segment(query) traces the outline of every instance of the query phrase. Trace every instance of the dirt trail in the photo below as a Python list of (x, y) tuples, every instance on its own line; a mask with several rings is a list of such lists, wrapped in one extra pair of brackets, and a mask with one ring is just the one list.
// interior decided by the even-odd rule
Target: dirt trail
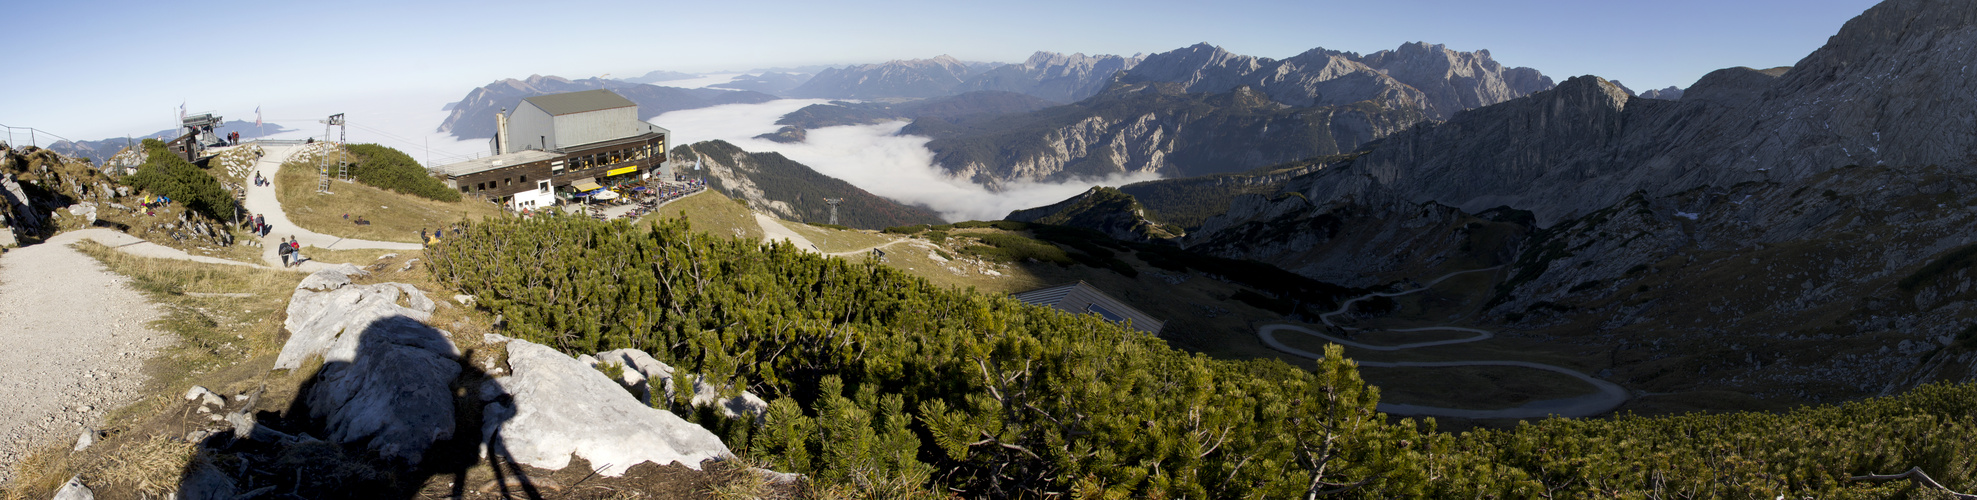
[[(272, 228), (263, 248), (263, 260), (271, 266), (279, 267), (282, 261), (276, 251), (275, 241), (295, 237), (305, 247), (312, 246), (325, 249), (371, 249), (416, 250), (424, 248), (420, 244), (349, 239), (318, 233), (301, 228), (289, 220), (279, 202), (274, 186), (255, 186), (250, 181), (243, 206), (251, 213), (264, 216), (267, 222)], [(275, 179), (281, 164), (294, 155), (301, 146), (288, 146), (264, 145), (265, 156), (255, 164), (254, 171), (271, 180)], [(305, 261), (291, 269), (304, 272), (313, 272), (332, 265), (311, 261)]]
[(96, 426), (108, 410), (128, 405), (140, 397), (147, 378), (142, 370), (144, 361), (173, 342), (170, 336), (148, 326), (162, 311), (129, 285), (130, 279), (108, 271), (102, 264), (68, 245), (86, 237), (140, 255), (201, 260), (169, 248), (133, 241), (137, 238), (101, 228), (61, 234), (44, 243), (15, 249), (0, 256), (0, 347), (0, 406), (0, 484), (12, 480), (14, 466), (36, 447), (51, 443), (73, 443), (85, 426)]
[(822, 253), (820, 249), (808, 239), (785, 226), (778, 219), (755, 211), (754, 216), (764, 233), (763, 242), (769, 242), (780, 240), (785, 240), (803, 251), (814, 253)]
[[(1378, 405), (1379, 411), (1401, 415), (1423, 415), (1445, 417), (1522, 419), (1553, 416), (1580, 417), (1605, 413), (1625, 402), (1630, 394), (1620, 386), (1575, 370), (1548, 364), (1508, 360), (1449, 361), (1441, 362), (1381, 362), (1356, 360), (1358, 365), (1369, 367), (1429, 367), (1504, 366), (1543, 370), (1574, 377), (1595, 387), (1597, 391), (1583, 396), (1532, 401), (1518, 407), (1493, 410), (1481, 410), (1384, 403)], [(1360, 343), (1290, 324), (1269, 324), (1259, 328), (1258, 337), (1272, 348), (1295, 355), (1320, 360), (1324, 355), (1287, 346), (1276, 339), (1276, 332), (1287, 331), (1314, 336), (1333, 343), (1369, 350), (1389, 351), (1481, 341), (1494, 337), (1493, 332), (1473, 328), (1442, 326), (1387, 330), (1396, 332), (1455, 331), (1477, 334), (1464, 338), (1383, 346)], [(1460, 274), (1497, 270), (1500, 266), (1450, 273), (1418, 288), (1406, 291), (1374, 293), (1354, 298), (1341, 303), (1339, 309), (1319, 315), (1325, 326), (1350, 330), (1359, 329), (1332, 324), (1331, 318), (1348, 310), (1356, 302), (1375, 297), (1394, 297), (1425, 291), (1436, 284)]]

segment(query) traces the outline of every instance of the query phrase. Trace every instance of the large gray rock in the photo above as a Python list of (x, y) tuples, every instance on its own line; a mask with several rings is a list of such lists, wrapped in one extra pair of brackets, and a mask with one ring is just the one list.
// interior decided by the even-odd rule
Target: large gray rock
[(619, 476), (635, 464), (649, 461), (661, 465), (676, 462), (697, 470), (703, 460), (731, 457), (729, 449), (710, 431), (664, 410), (653, 409), (637, 400), (604, 374), (574, 358), (544, 346), (520, 340), (507, 341), (508, 363), (515, 374), (495, 379), (483, 388), (483, 396), (493, 399), (484, 412), (483, 436), (489, 453), (503, 455), (514, 462), (547, 469), (566, 468), (573, 455), (583, 457), (608, 476)]
[(436, 305), (413, 286), (395, 283), (359, 285), (349, 279), (364, 272), (348, 264), (316, 272), (299, 284), (290, 301), (286, 325), (292, 335), (277, 358), (276, 368), (297, 369), (308, 359), (320, 356), (324, 362), (304, 397), (311, 418), (325, 421), (330, 441), (342, 443), (368, 442), (369, 447), (386, 457), (417, 464), (433, 442), (450, 438), (454, 433), (453, 396), (448, 387), (460, 372), (459, 353), (444, 332), (422, 324)]
[[(660, 395), (669, 405), (674, 397), (676, 384), (675, 369), (646, 353), (632, 348), (597, 353), (594, 359), (598, 362), (620, 364), (625, 368), (618, 382), (629, 390), (643, 402), (651, 407), (654, 394), (652, 387), (656, 385), (664, 392)], [(722, 389), (706, 382), (705, 377), (699, 374), (688, 374), (683, 377), (691, 380), (694, 390), (690, 404), (696, 407), (718, 407), (726, 417), (731, 419), (745, 414), (758, 419), (767, 413), (768, 404), (759, 397), (745, 390), (735, 396), (725, 398), (721, 396)]]
[[(344, 264), (311, 274), (299, 284), (289, 304), (284, 326), (292, 333), (275, 362), (276, 369), (297, 369), (310, 357), (320, 355), (328, 362), (353, 360), (359, 343), (356, 335), (377, 319), (401, 315), (419, 321), (427, 320), (437, 305), (411, 285), (396, 283), (354, 285), (350, 278), (368, 274), (354, 265)], [(417, 339), (426, 347), (437, 352), (457, 354), (457, 350), (443, 337)]]

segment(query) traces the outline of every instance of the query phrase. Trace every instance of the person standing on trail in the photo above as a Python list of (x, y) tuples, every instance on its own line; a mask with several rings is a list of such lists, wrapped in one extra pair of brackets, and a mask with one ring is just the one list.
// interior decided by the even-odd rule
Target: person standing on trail
[(289, 252), (289, 248), (285, 242), (277, 248), (277, 252), (281, 259), (284, 268), (289, 267), (289, 263), (290, 257)]

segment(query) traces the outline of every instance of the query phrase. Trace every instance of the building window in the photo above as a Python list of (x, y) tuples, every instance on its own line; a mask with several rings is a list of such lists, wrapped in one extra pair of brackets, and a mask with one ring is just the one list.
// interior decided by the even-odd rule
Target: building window
[(523, 175), (519, 177), (520, 181), (521, 182), (525, 184), (529, 181), (526, 175)]
[(462, 185), (459, 190), (463, 193), (467, 193), (471, 190), (469, 186)]
[(502, 186), (507, 187), (511, 187), (513, 184), (513, 178), (504, 178)]

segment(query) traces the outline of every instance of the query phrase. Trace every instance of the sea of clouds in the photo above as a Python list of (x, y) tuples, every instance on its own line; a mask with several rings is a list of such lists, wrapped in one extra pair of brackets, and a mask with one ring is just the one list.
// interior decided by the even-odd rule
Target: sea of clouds
[[(751, 152), (776, 152), (832, 177), (839, 178), (879, 196), (904, 203), (929, 207), (949, 221), (998, 220), (1015, 210), (1041, 206), (1062, 201), (1098, 185), (1116, 186), (1160, 178), (1154, 174), (1119, 175), (1102, 179), (1056, 183), (1009, 182), (998, 192), (961, 178), (954, 178), (934, 163), (934, 153), (925, 147), (930, 138), (897, 134), (909, 122), (899, 121), (879, 124), (830, 127), (808, 130), (805, 143), (784, 143), (754, 138), (780, 129), (774, 122), (784, 114), (825, 100), (788, 99), (756, 104), (738, 104), (669, 112), (649, 121), (672, 130), (676, 145), (719, 139)], [(689, 159), (676, 165), (691, 165)]]

